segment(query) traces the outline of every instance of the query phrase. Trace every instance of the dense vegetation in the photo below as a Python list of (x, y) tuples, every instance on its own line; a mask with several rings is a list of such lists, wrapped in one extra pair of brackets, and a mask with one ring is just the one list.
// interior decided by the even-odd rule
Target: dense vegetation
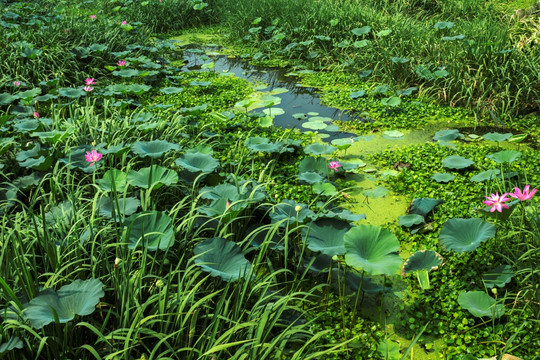
[[(16, 1), (0, 0), (0, 279), (1, 296), (0, 357), (10, 359), (388, 359), (473, 359), (511, 354), (527, 360), (540, 357), (540, 271), (540, 214), (535, 188), (540, 182), (540, 159), (536, 145), (540, 91), (539, 21), (524, 11), (512, 17), (513, 10), (532, 4), (466, 0), (418, 1), (162, 0)], [(229, 72), (214, 72), (214, 55), (200, 51), (200, 70), (182, 70), (184, 49), (170, 37), (194, 27), (227, 45), (226, 53), (259, 64), (284, 66), (299, 81), (318, 89), (325, 104), (353, 111), (355, 121), (334, 123), (359, 136), (322, 143), (316, 130), (338, 128), (316, 114), (288, 114), (313, 132), (303, 133), (273, 126), (281, 98), (256, 91), (254, 84)], [(405, 214), (381, 227), (374, 224), (370, 201), (404, 194), (411, 203)], [(377, 152), (371, 142), (398, 142), (420, 127), (429, 141)]]

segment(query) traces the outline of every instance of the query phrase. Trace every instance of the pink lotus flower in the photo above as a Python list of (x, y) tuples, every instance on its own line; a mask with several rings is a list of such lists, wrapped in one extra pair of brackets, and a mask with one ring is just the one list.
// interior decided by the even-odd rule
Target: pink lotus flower
[(38, 119), (40, 116), (38, 112), (36, 111), (34, 111), (33, 114), (34, 118)]
[(123, 21), (122, 20), (121, 25), (127, 25), (127, 21)]
[(98, 150), (92, 150), (92, 152), (88, 152), (87, 150), (85, 157), (87, 162), (90, 162), (89, 166), (92, 166), (98, 161), (102, 158), (102, 154), (98, 152), (96, 151)]
[(86, 78), (85, 81), (85, 85), (92, 85), (96, 84), (95, 79), (93, 78)]
[(490, 198), (486, 196), (487, 200), (482, 202), (485, 204), (489, 206), (491, 206), (490, 212), (494, 212), (496, 210), (502, 213), (502, 209), (504, 208), (508, 209), (509, 208), (506, 204), (502, 204), (505, 202), (511, 200), (505, 196), (509, 195), (506, 193), (500, 196), (499, 196), (498, 192), (495, 194), (491, 194)]
[(126, 61), (123, 60), (119, 60), (117, 64), (118, 66), (122, 67), (126, 66)]
[(90, 17), (93, 21), (94, 20), (98, 17), (95, 15), (90, 15)]
[(335, 170), (337, 172), (339, 168), (339, 167), (343, 166), (337, 161), (332, 161), (330, 162), (328, 167), (331, 169)]
[(22, 84), (18, 81), (14, 81), (13, 84), (14, 86), (18, 87)]
[(83, 87), (83, 90), (87, 92), (90, 92), (94, 90), (94, 88), (90, 86), (87, 86)]
[(523, 190), (523, 192), (517, 187), (515, 187), (514, 193), (507, 193), (512, 197), (518, 199), (521, 201), (530, 200), (535, 194), (537, 190), (535, 187), (529, 194), (530, 185), (526, 185)]

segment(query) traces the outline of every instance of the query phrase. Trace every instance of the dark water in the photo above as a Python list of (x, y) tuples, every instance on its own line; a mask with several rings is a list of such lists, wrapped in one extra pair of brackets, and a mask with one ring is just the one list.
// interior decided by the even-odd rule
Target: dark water
[[(203, 50), (195, 46), (184, 47), (183, 59), (185, 63), (181, 70), (186, 71), (190, 70), (213, 71), (220, 73), (229, 72), (240, 78), (269, 85), (266, 87), (257, 89), (265, 92), (280, 88), (287, 89), (287, 92), (271, 95), (281, 98), (281, 103), (275, 106), (284, 110), (285, 114), (274, 116), (274, 124), (284, 128), (297, 128), (303, 131), (309, 131), (300, 125), (308, 120), (297, 120), (292, 115), (298, 113), (318, 112), (317, 116), (346, 121), (353, 119), (351, 114), (338, 109), (325, 106), (321, 104), (318, 95), (313, 88), (298, 86), (297, 79), (292, 76), (285, 76), (285, 71), (280, 68), (263, 68), (250, 65), (247, 61), (237, 58), (231, 59), (224, 55), (212, 55), (219, 47), (207, 47)], [(318, 130), (318, 134), (329, 134), (325, 141), (330, 141), (334, 139), (355, 137), (355, 134), (340, 131), (334, 132), (329, 132), (324, 130)], [(201, 65), (214, 61), (215, 65), (214, 69), (201, 69)], [(262, 111), (262, 109), (257, 109), (253, 111)]]

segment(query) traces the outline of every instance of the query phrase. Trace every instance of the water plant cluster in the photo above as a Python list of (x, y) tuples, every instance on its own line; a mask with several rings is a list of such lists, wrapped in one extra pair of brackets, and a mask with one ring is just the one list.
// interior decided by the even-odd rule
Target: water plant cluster
[[(462, 99), (466, 77), (454, 63), (401, 53), (389, 61), (374, 61), (396, 51), (388, 25), (403, 15), (413, 31), (420, 31), (421, 16), (454, 16), (471, 35), (483, 13), (472, 16), (473, 4), (462, 0), (463, 7), (414, 5), (424, 9), (421, 15), (408, 14), (403, 3), (368, 1), (369, 10), (357, 28), (359, 9), (350, 2), (321, 1), (317, 13), (309, 2), (264, 1), (260, 3), (192, 0), (22, 2), (2, 0), (0, 66), (0, 280), (1, 296), (0, 357), (13, 359), (404, 359), (422, 354), (425, 358), (473, 359), (511, 354), (527, 360), (540, 356), (538, 285), (539, 213), (535, 187), (539, 184), (540, 162), (527, 134), (452, 128), (432, 132), (427, 143), (377, 152), (357, 150), (382, 132), (381, 138), (398, 143), (408, 136), (402, 130), (425, 125), (439, 116), (462, 124), (472, 112), (437, 105), (417, 95), (449, 89), (452, 103), (485, 103), (490, 111), (517, 112), (534, 106), (535, 88), (521, 87), (536, 59), (524, 62), (538, 48), (510, 50), (481, 46), (474, 40), (451, 33), (455, 22), (439, 22), (431, 32), (448, 37), (442, 57), (473, 66), (479, 61), (510, 59), (507, 66), (497, 65), (482, 84), (506, 70), (520, 92), (509, 89), (499, 98), (493, 97), (500, 84), (487, 89), (481, 86)], [(337, 126), (315, 113), (288, 114), (306, 132), (276, 127), (273, 119), (281, 114), (279, 91), (258, 97), (254, 84), (227, 71), (216, 72), (212, 53), (182, 46), (167, 33), (189, 27), (233, 21), (238, 25), (228, 33), (259, 49), (250, 58), (272, 62), (298, 57), (314, 65), (310, 71), (288, 70), (313, 85), (326, 81), (325, 96), (337, 106), (361, 112), (368, 110), (375, 119)], [(406, 193), (412, 204), (403, 215), (384, 226), (372, 225), (369, 199)], [(367, 66), (354, 81), (339, 89), (339, 75), (312, 72), (323, 68), (354, 69), (358, 60)], [(354, 137), (321, 142), (317, 131), (335, 132), (346, 127), (363, 132)], [(197, 70), (182, 70), (184, 53), (200, 54), (201, 64)], [(371, 179), (380, 187), (361, 191), (362, 200), (354, 195), (360, 179)], [(417, 75), (407, 75), (411, 63), (423, 83), (405, 88)], [(313, 15), (301, 20), (294, 9)], [(368, 77), (391, 84), (365, 82)], [(414, 122), (414, 113), (428, 113)], [(245, 48), (232, 48), (240, 57)], [(374, 50), (359, 56), (357, 49)]]

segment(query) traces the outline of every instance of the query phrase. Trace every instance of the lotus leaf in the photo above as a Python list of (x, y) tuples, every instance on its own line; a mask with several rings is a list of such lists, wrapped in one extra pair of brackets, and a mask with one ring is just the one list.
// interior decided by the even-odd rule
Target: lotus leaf
[(346, 233), (344, 242), (346, 251), (345, 258), (346, 263), (351, 267), (360, 268), (370, 275), (380, 275), (378, 274), (391, 275), (396, 274), (401, 265), (402, 261), (400, 257), (397, 253), (399, 249), (399, 242), (395, 236), (388, 230), (374, 225), (361, 225), (355, 228), (352, 228)]
[(153, 165), (150, 167), (143, 168), (137, 171), (132, 170), (131, 169), (127, 175), (127, 182), (132, 185), (140, 187), (146, 189), (157, 189), (164, 185), (168, 186), (177, 183), (179, 179), (178, 174), (174, 171), (158, 165)]
[(300, 183), (307, 184), (314, 184), (323, 181), (324, 179), (319, 173), (315, 172), (305, 172), (299, 174), (298, 178), (300, 182)]
[(53, 144), (55, 144), (59, 142), (64, 140), (74, 133), (74, 129), (72, 128), (67, 129), (69, 130), (62, 131), (56, 130), (41, 132), (35, 132), (31, 133), (32, 138), (33, 137), (37, 137), (41, 140), (44, 140)]
[(8, 341), (1, 344), (0, 345), (0, 355), (3, 354), (8, 351), (15, 349), (23, 349), (23, 343), (21, 339), (16, 336), (12, 336)]
[(52, 322), (57, 318), (59, 323), (65, 323), (73, 319), (77, 315), (84, 316), (93, 313), (100, 298), (104, 296), (103, 286), (105, 285), (98, 279), (90, 279), (85, 281), (78, 279), (69, 284), (62, 287), (57, 293), (52, 289), (46, 289), (40, 292), (38, 296), (31, 300), (25, 307), (24, 314), (34, 328), (39, 329)]
[(98, 204), (99, 210), (99, 214), (107, 218), (115, 218), (117, 221), (135, 213), (140, 205), (140, 201), (136, 198), (132, 197), (125, 198), (121, 198), (121, 197), (117, 199), (118, 203), (109, 197), (102, 197)]
[(443, 167), (453, 169), (463, 169), (469, 167), (475, 163), (471, 160), (457, 155), (451, 155), (453, 156), (449, 156), (442, 160), (442, 163)]
[(114, 190), (118, 192), (124, 192), (128, 185), (127, 180), (127, 174), (122, 171), (114, 169), (110, 169), (104, 174), (102, 179), (95, 180), (96, 182), (103, 191), (112, 191)]
[[(364, 39), (365, 40), (355, 41), (353, 44), (354, 47), (358, 48), (362, 48), (368, 46), (371, 42), (370, 40)], [(369, 76), (372, 72), (371, 70), (363, 70), (359, 72), (359, 75), (361, 78)]]
[(445, 29), (449, 29), (453, 27), (454, 25), (454, 23), (452, 22), (437, 22), (434, 26), (434, 28), (440, 30)]
[(439, 199), (425, 198), (417, 198), (412, 201), (411, 206), (409, 212), (411, 214), (416, 214), (421, 215), (425, 217), (438, 205), (443, 201)]
[(3, 183), (0, 187), (0, 215), (5, 213), (14, 206), (17, 199), (17, 187), (7, 185)]
[(503, 287), (510, 282), (513, 276), (515, 275), (512, 269), (509, 265), (503, 265), (495, 268), (483, 275), (483, 279), (484, 283), (487, 288), (492, 288), (495, 286), (499, 287)]
[(473, 251), (483, 242), (495, 236), (496, 231), (495, 226), (480, 219), (476, 218), (467, 219), (459, 218), (452, 218), (444, 223), (439, 236), (441, 242), (447, 250), (453, 250), (459, 253), (466, 251)]
[(146, 211), (130, 216), (123, 224), (127, 228), (128, 244), (128, 249), (134, 249), (138, 246), (142, 246), (151, 251), (155, 251), (159, 249), (164, 251), (173, 245), (175, 239), (172, 221), (170, 217), (163, 212), (153, 211)]
[(316, 158), (312, 157), (306, 157), (300, 162), (299, 167), (299, 173), (310, 172), (316, 172), (324, 176), (329, 176), (330, 174), (328, 167), (328, 161), (321, 157)]
[(338, 194), (338, 192), (336, 188), (333, 184), (329, 183), (317, 182), (319, 183), (316, 183), (312, 186), (314, 193), (325, 196), (333, 196), (337, 194)]
[(200, 197), (204, 199), (210, 199), (216, 201), (222, 199), (230, 202), (231, 210), (236, 211), (244, 209), (250, 204), (262, 202), (266, 197), (266, 195), (263, 187), (255, 181), (250, 180), (248, 181), (240, 181), (237, 185), (226, 183), (218, 185), (214, 187), (205, 187), (200, 190)]
[(383, 339), (378, 343), (377, 347), (377, 351), (378, 353), (383, 359), (388, 360), (398, 360), (401, 358), (400, 349), (400, 345), (395, 342), (387, 339)]
[(13, 181), (13, 185), (16, 187), (20, 190), (27, 190), (34, 187), (38, 185), (43, 177), (37, 173), (35, 172), (34, 172), (29, 175), (20, 177), (16, 179)]
[(329, 218), (322, 218), (312, 222), (302, 229), (302, 233), (303, 241), (306, 242), (307, 246), (310, 250), (330, 256), (345, 254), (344, 239), (344, 235), (351, 227), (349, 222), (341, 220)]
[(152, 88), (150, 85), (136, 84), (131, 84), (126, 86), (126, 93), (133, 93), (139, 96), (150, 90)]
[(316, 275), (323, 273), (328, 273), (330, 268), (332, 264), (332, 257), (328, 256), (324, 254), (319, 254), (314, 257), (302, 257), (302, 264), (306, 269), (309, 265), (308, 271)]
[(214, 277), (219, 277), (225, 281), (235, 281), (240, 277), (244, 278), (249, 274), (251, 266), (250, 262), (245, 258), (239, 246), (233, 242), (219, 237), (215, 237), (204, 241), (196, 245), (194, 249), (194, 262), (207, 272)]
[(492, 317), (496, 319), (501, 317), (505, 313), (505, 309), (504, 305), (500, 303), (496, 305), (496, 300), (491, 297), (483, 291), (468, 291), (470, 292), (461, 291), (458, 297), (458, 302), (461, 307), (469, 311), (473, 315), (477, 317)]
[(422, 270), (425, 270), (429, 272), (437, 269), (442, 263), (443, 259), (441, 255), (433, 251), (429, 250), (420, 250), (411, 255), (408, 260), (406, 260), (403, 266), (402, 274), (406, 274)]
[(282, 222), (282, 225), (298, 223), (302, 223), (309, 219), (313, 219), (315, 216), (314, 212), (307, 207), (307, 205), (301, 203), (297, 203), (291, 200), (286, 199), (274, 206), (270, 213), (270, 217), (273, 223)]
[(359, 221), (366, 218), (365, 214), (354, 214), (350, 211), (345, 209), (339, 208), (333, 208), (328, 211), (325, 211), (322, 216), (325, 218), (336, 218), (351, 222)]
[(386, 196), (388, 192), (388, 189), (384, 187), (380, 186), (373, 189), (365, 190), (362, 192), (364, 196), (370, 197), (373, 198), (381, 198)]
[(470, 181), (477, 182), (482, 182), (487, 180), (491, 180), (497, 178), (499, 178), (500, 173), (501, 173), (499, 169), (489, 169), (485, 171), (483, 171), (475, 175), (470, 178)]
[(334, 147), (327, 144), (319, 143), (315, 143), (313, 144), (307, 145), (304, 150), (305, 153), (317, 156), (317, 155), (330, 154), (337, 150), (338, 149)]
[(161, 93), (169, 95), (172, 94), (176, 94), (181, 92), (185, 89), (184, 88), (174, 87), (164, 87), (166, 88), (161, 88), (160, 91)]
[(113, 75), (118, 76), (125, 78), (129, 78), (133, 77), (138, 76), (140, 75), (140, 71), (133, 69), (124, 69), (120, 70), (116, 70), (112, 72)]
[(407, 215), (399, 216), (399, 225), (401, 226), (410, 227), (424, 223), (425, 223), (424, 216), (416, 214), (409, 214)]
[(41, 88), (35, 88), (28, 90), (15, 94), (15, 97), (19, 99), (28, 100), (30, 100), (41, 94), (42, 91)]
[(281, 251), (285, 250), (283, 237), (279, 235), (276, 231), (275, 227), (266, 225), (258, 226), (260, 225), (255, 225), (247, 231), (248, 236), (254, 235), (249, 245), (259, 248), (265, 244), (267, 244), (269, 249), (274, 250)]
[(449, 129), (447, 130), (443, 130), (439, 131), (434, 135), (433, 140), (438, 141), (451, 141), (456, 139), (460, 137), (461, 135), (458, 129)]
[(397, 63), (406, 63), (410, 61), (410, 59), (398, 57), (393, 57), (391, 60), (392, 62)]
[(398, 96), (408, 96), (413, 95), (411, 94), (419, 89), (416, 87), (408, 87), (410, 88), (399, 90), (397, 93)]
[(164, 140), (151, 140), (153, 141), (136, 142), (131, 146), (131, 150), (137, 155), (141, 157), (149, 157), (155, 159), (162, 157), (166, 153), (170, 151), (176, 150), (176, 151), (180, 150), (180, 146), (178, 144), (174, 144)]
[(484, 140), (492, 141), (497, 142), (501, 142), (509, 139), (514, 135), (511, 133), (504, 133), (504, 134), (493, 132), (495, 133), (487, 133), (482, 136)]
[(351, 32), (356, 35), (359, 36), (367, 34), (371, 31), (371, 27), (369, 26), (362, 26), (364, 27), (352, 29)]
[(312, 130), (321, 130), (325, 129), (328, 125), (323, 122), (310, 121), (302, 123), (302, 127)]
[[(259, 125), (262, 127), (269, 127), (273, 125), (273, 117), (269, 116), (266, 116), (259, 119)], [(272, 114), (275, 115), (277, 114)]]
[(521, 157), (522, 153), (518, 151), (514, 150), (504, 150), (499, 152), (491, 154), (486, 156), (486, 158), (490, 159), (500, 164), (507, 163), (511, 163), (517, 160)]
[(273, 117), (285, 114), (285, 110), (281, 108), (275, 107), (269, 107), (271, 108), (264, 109), (263, 112), (265, 114)]
[[(307, 118), (307, 114), (303, 113), (296, 113), (292, 115), (295, 119), (300, 120), (305, 119)], [(1, 105), (1, 100), (0, 103)]]
[(351, 92), (352, 93), (348, 96), (352, 99), (356, 99), (364, 96), (366, 92), (367, 91), (361, 90), (357, 91)]
[(454, 180), (455, 178), (455, 176), (451, 174), (447, 173), (437, 173), (431, 176), (432, 179), (440, 183), (447, 183)]
[(84, 90), (76, 88), (59, 88), (57, 91), (60, 96), (76, 99), (82, 96), (84, 96), (87, 94)]
[(8, 105), (12, 103), (13, 101), (17, 99), (17, 97), (12, 95), (8, 93), (1, 93), (0, 96), (0, 105)]
[(13, 123), (13, 125), (14, 129), (21, 133), (27, 133), (35, 130), (39, 127), (40, 123), (38, 120), (34, 119), (24, 119), (26, 120), (21, 120)]
[(389, 131), (385, 131), (383, 136), (388, 139), (399, 139), (404, 137), (404, 133), (401, 132), (396, 130), (387, 130)]

